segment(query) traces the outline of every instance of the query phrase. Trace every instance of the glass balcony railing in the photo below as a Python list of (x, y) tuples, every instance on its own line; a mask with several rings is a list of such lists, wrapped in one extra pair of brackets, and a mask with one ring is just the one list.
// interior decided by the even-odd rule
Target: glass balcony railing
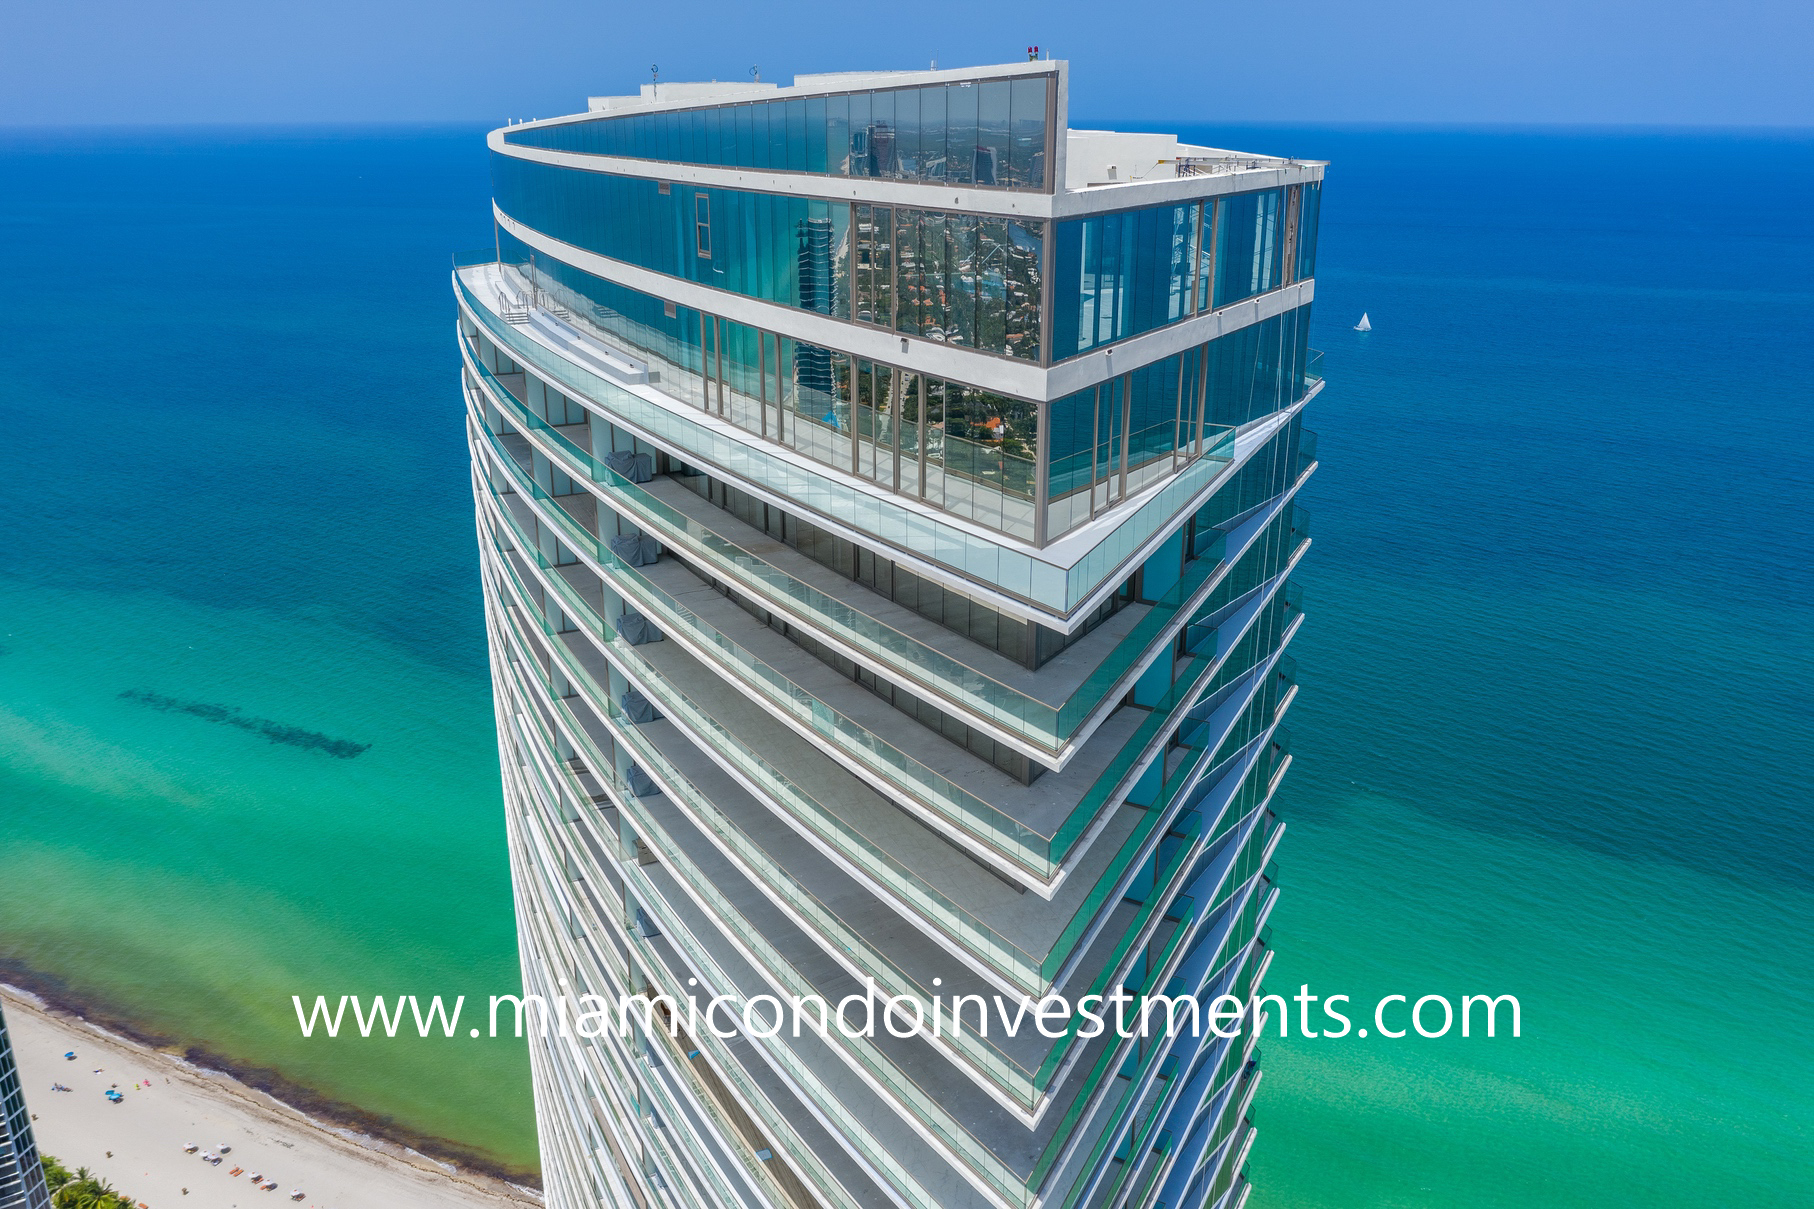
[(1055, 707), (1017, 690), (805, 583), (743, 549), (618, 474), (530, 409), (481, 362), (469, 355), (468, 364), (484, 382), (511, 424), (531, 435), (538, 448), (572, 477), (593, 482), (607, 501), (667, 545), (701, 559), (708, 567), (785, 611), (800, 615), (890, 668), (895, 675), (1054, 753), (1109, 697), (1131, 668), (1162, 640), (1178, 612), (1215, 574), (1223, 560), (1227, 534), (1219, 530), (1194, 554), (1197, 565), (1110, 654), (1062, 706)]
[[(643, 811), (635, 794), (612, 769), (612, 764), (591, 741), (588, 730), (545, 677), (537, 675), (545, 697), (566, 718), (582, 755), (598, 778), (611, 784), (637, 828), (659, 849), (668, 867), (705, 897), (705, 903), (723, 919), (740, 919), (735, 909), (671, 841), (656, 820)], [(1192, 811), (1173, 832), (1169, 856), (1142, 908), (1091, 988), (1092, 994), (1106, 991), (1134, 943), (1144, 934), (1151, 913), (1167, 902), (1168, 917), (1181, 921), (1153, 969), (1165, 969), (1195, 914), (1194, 900), (1172, 895), (1180, 873), (1192, 863), (1202, 832), (1203, 818)], [(562, 663), (564, 674), (589, 690), (589, 700), (606, 702), (614, 737), (667, 781), (671, 777), (683, 784), (690, 784), (642, 741), (640, 735), (583, 666), (571, 657), (563, 641), (541, 613), (501, 547), (495, 547), (499, 564), (511, 581), (518, 614), (533, 618), (542, 631), (543, 645)], [(921, 1118), (973, 1165), (995, 1169), (982, 1171), (1000, 1191), (1018, 1194), (1023, 1189), (968, 1132), (944, 1120), (942, 1110), (913, 1082), (875, 1054), (858, 1055), (867, 1069), (922, 1114)], [(811, 988), (792, 971), (792, 966), (757, 935), (740, 933), (760, 950), (757, 955), (796, 995), (811, 994)], [(519, 530), (519, 554), (534, 553), (546, 587), (563, 582)], [(1040, 1073), (1044, 1084), (1061, 1063), (1075, 1038), (1074, 1029), (1048, 1057)], [(1090, 1099), (1090, 1088), (1118, 1067), (1114, 1062), (1101, 1061), (1077, 1097), (1078, 1104)], [(829, 938), (848, 950), (855, 936), (833, 932)], [(532, 657), (518, 662), (541, 672), (541, 663)], [(772, 867), (765, 856), (759, 856), (754, 867)], [(748, 856), (754, 848), (746, 842), (737, 848)], [(553, 746), (550, 736), (543, 735), (544, 746)], [(584, 605), (576, 598), (566, 603)], [(594, 618), (586, 619), (608, 630)], [(1218, 890), (1217, 903), (1225, 896)]]
[(1020, 863), (1042, 873), (1049, 840), (898, 749), (801, 688), (776, 669), (703, 621), (691, 610), (616, 557), (605, 543), (578, 523), (508, 455), (494, 434), (475, 419), (475, 424), (491, 444), (495, 457), (521, 493), (546, 505), (549, 522), (566, 544), (607, 567), (636, 607), (672, 630), (681, 629), (710, 647), (715, 658), (825, 740), (883, 774), (890, 782), (907, 786), (914, 797)]
[(1307, 428), (1300, 427), (1297, 473), (1300, 478), (1317, 460), (1318, 437), (1316, 432)]
[[(1115, 1125), (1132, 1113), (1147, 1082), (1147, 1076), (1172, 1047), (1141, 1038), (1131, 1059), (1122, 1047), (1106, 1046), (1091, 1073), (1088, 1085), (1094, 1087), (1112, 1072), (1128, 1078), (1118, 1102), (1107, 1112), (1108, 1127), (1104, 1129), (1090, 1158), (1080, 1170), (1091, 1171), (1098, 1169), (1119, 1130)], [(1036, 1161), (1029, 1185), (1037, 1187), (1063, 1151), (1089, 1104), (1090, 1098), (1080, 1095), (1073, 1101), (1044, 1151)], [(1197, 903), (1187, 895), (1173, 900), (1168, 907), (1180, 920), (1162, 951), (1153, 958), (1151, 969), (1158, 972), (1168, 968), (1194, 930), (1192, 926), (1198, 917)], [(1152, 991), (1135, 994), (1128, 1016), (1136, 1021)], [(1155, 894), (1149, 897), (1148, 909), (1155, 909), (1165, 896)], [(1193, 849), (1181, 845), (1178, 858)]]
[(1063, 743), (1058, 732), (1058, 710), (988, 676), (942, 652), (797, 579), (738, 546), (616, 472), (524, 405), (483, 363), (469, 356), (468, 364), (491, 391), (510, 424), (523, 430), (568, 476), (592, 482), (607, 502), (667, 545), (705, 563), (708, 568), (785, 611), (810, 617), (818, 626), (895, 670), (902, 678), (1050, 749)]
[[(863, 865), (891, 888), (905, 888), (903, 899), (935, 907), (950, 903), (880, 849), (789, 782), (782, 774), (769, 769), (755, 754), (674, 688), (629, 645), (617, 643), (609, 624), (558, 574), (548, 576), (548, 584), (561, 599), (562, 608), (585, 623), (593, 634), (603, 635), (658, 688), (657, 696), (674, 704), (671, 712), (702, 728), (702, 732), (742, 755), (737, 768), (759, 771), (756, 779), (779, 789), (775, 800), (814, 812), (833, 824), (829, 840), (843, 833), (859, 841), (855, 851)], [(1043, 989), (1059, 973), (1132, 860), (1140, 854), (1156, 825), (1170, 815), (1170, 808), (1200, 769), (1186, 761), (1166, 782), (1164, 799), (1148, 812), (1083, 900), (1050, 951), (1036, 965), (1038, 981), (1028, 989)], [(1077, 813), (1093, 818), (1163, 735), (1185, 704), (1194, 700), (1218, 665), (1214, 658), (1195, 661), (1152, 710), (1081, 804)], [(1007, 940), (988, 940), (994, 933), (953, 903), (948, 909), (933, 909), (931, 919), (957, 924), (956, 939), (973, 941), (967, 945), (1011, 978), (1021, 978), (1032, 957)], [(498, 498), (492, 495), (493, 506), (526, 557), (545, 567), (548, 561)], [(1049, 1064), (1033, 1077), (1035, 1087), (1044, 1087), (1052, 1070)], [(529, 477), (518, 477), (518, 487), (533, 493), (541, 490)], [(979, 1058), (980, 1066), (992, 1070), (995, 1058)], [(1012, 968), (1003, 968), (1001, 957), (1017, 958)], [(591, 679), (569, 674), (579, 684)], [(650, 752), (645, 759), (661, 759)]]
[[(803, 999), (820, 993), (742, 914), (667, 833), (592, 740), (588, 729), (542, 673), (540, 662), (532, 657), (519, 665), (533, 670), (543, 694), (541, 703), (564, 717), (593, 776), (613, 788), (617, 802), (670, 871), (687, 884), (719, 922), (731, 925), (762, 966), (792, 995)], [(1000, 1190), (1012, 1194), (1024, 1191), (1009, 1170), (979, 1142), (952, 1119), (946, 1107), (864, 1041), (830, 1029), (825, 1039), (840, 1045), (944, 1143)], [(614, 704), (609, 705), (612, 737), (633, 750), (643, 746), (632, 724)], [(565, 646), (527, 596), (520, 595), (515, 603), (541, 626), (543, 642), (552, 653)], [(889, 966), (891, 977), (879, 981), (884, 988), (927, 996), (911, 979)], [(689, 937), (676, 937), (708, 968), (717, 968), (708, 951)], [(828, 936), (841, 947), (868, 946), (853, 933), (843, 932)], [(497, 556), (520, 594), (524, 587), (500, 549)], [(536, 717), (530, 720), (542, 742), (552, 750), (553, 740)], [(666, 901), (660, 889), (645, 880), (639, 888), (658, 901)], [(797, 887), (790, 876), (772, 866), (765, 857), (757, 864)], [(972, 1034), (952, 1039), (985, 1049), (993, 1048)], [(582, 668), (576, 669), (593, 691), (603, 692)], [(746, 854), (752, 846), (745, 838), (737, 850)], [(806, 899), (816, 905), (818, 900), (800, 888)], [(828, 914), (821, 905), (813, 914), (823, 917)], [(625, 876), (633, 875), (635, 866), (626, 866)], [(997, 1053), (996, 1064), (1008, 1063)]]
[[(681, 693), (669, 687), (701, 729), (698, 733), (713, 737), (745, 767), (760, 769), (756, 779), (775, 791), (777, 801), (792, 804), (829, 831), (827, 838), (836, 844), (842, 835), (859, 861), (877, 869), (878, 881), (904, 890), (903, 898), (930, 908), (928, 917), (948, 923), (957, 939), (1030, 991), (1040, 991), (1061, 969), (1139, 844), (1165, 812), (1151, 811), (1066, 926), (1058, 942), (1042, 960), (1033, 957), (933, 890), (871, 841), (806, 794)], [(486, 438), (495, 458), (522, 494), (542, 504), (568, 544), (591, 555), (599, 565), (609, 567), (628, 598), (670, 626), (683, 625), (711, 639), (716, 649), (761, 664), (617, 559), (602, 542), (576, 523), (504, 450), (495, 435), (474, 417), (474, 428)], [(1068, 846), (1113, 800), (1115, 794), (1162, 739), (1183, 706), (1193, 699), (1218, 663), (1214, 658), (1203, 658), (1186, 668), (1074, 809), (1057, 837)], [(835, 737), (839, 724), (861, 732), (872, 745), (881, 741), (821, 705), (813, 718), (816, 733)], [(499, 509), (524, 549), (534, 550), (537, 544), (517, 526), (514, 517), (500, 504)], [(568, 605), (582, 616), (593, 613), (590, 606), (574, 594)], [(806, 702), (817, 701), (769, 669)], [(665, 680), (650, 667), (650, 676), (665, 685)]]
[[(536, 670), (545, 706), (553, 706), (565, 719), (595, 776), (613, 786), (620, 805), (677, 876), (700, 893), (707, 908), (734, 925), (742, 915), (671, 840), (621, 777), (605, 772), (612, 764), (590, 740), (588, 730), (540, 671), (540, 662), (532, 657), (518, 664)], [(1172, 894), (1182, 873), (1193, 864), (1202, 831), (1202, 816), (1191, 813), (1174, 830), (1176, 839), (1145, 903), (1088, 992), (1101, 995), (1110, 990), (1131, 949), (1145, 933), (1152, 915), (1162, 907), (1177, 926), (1154, 967), (1165, 968), (1198, 914), (1193, 899)], [(916, 1116), (999, 1190), (1017, 1196), (1025, 1190), (986, 1148), (950, 1118), (944, 1107), (878, 1053), (847, 1040), (846, 1045), (868, 1071), (915, 1112)], [(817, 993), (765, 939), (752, 929), (739, 932), (768, 970), (781, 980), (791, 995), (803, 996)], [(513, 583), (518, 611), (536, 620), (551, 653), (565, 646), (538, 611), (503, 550), (497, 549), (500, 562)], [(1048, 1057), (1040, 1070), (1047, 1083), (1076, 1039), (1075, 1028)], [(1117, 1068), (1114, 1062), (1101, 1062), (1077, 1094), (1078, 1102), (1087, 1102), (1095, 1085)], [(635, 729), (613, 704), (610, 708), (613, 735), (630, 747)], [(570, 671), (596, 694), (603, 692), (581, 666)], [(831, 938), (848, 948), (854, 937), (835, 935)], [(552, 746), (552, 738), (535, 723), (545, 746)], [(1137, 1013), (1146, 996), (1136, 994), (1132, 1008)], [(699, 957), (709, 966), (711, 958), (701, 950)]]
[[(872, 1135), (868, 1123), (850, 1111), (793, 1049), (784, 1043), (764, 1050), (764, 1055), (803, 1092), (802, 1096), (824, 1113), (827, 1125), (861, 1155), (913, 1209), (940, 1209), (940, 1203), (900, 1161)], [(757, 1106), (773, 1135), (792, 1143), (797, 1136), (792, 1129), (777, 1120), (767, 1092), (750, 1077), (726, 1042), (705, 1029), (692, 1037), (696, 1044), (714, 1057), (714, 1068), (736, 1087), (745, 1102)], [(631, 929), (630, 936), (644, 964), (666, 976), (667, 994), (677, 1002), (684, 998), (682, 971), (673, 970), (649, 941)], [(699, 944), (682, 935), (675, 940), (711, 979), (733, 985)], [(790, 1145), (789, 1153), (808, 1171), (823, 1170), (809, 1150)], [(1009, 1188), (1010, 1205), (1027, 1206), (1032, 1199), (1024, 1188)]]
[(1236, 431), (1221, 427), (1205, 438), (1206, 452), (1173, 477), (1080, 560), (1068, 568), (1013, 545), (980, 537), (894, 500), (830, 478), (801, 461), (746, 435), (722, 432), (659, 405), (587, 369), (519, 331), (478, 300), (463, 278), (455, 273), (456, 288), (467, 309), (494, 343), (568, 394), (586, 399), (683, 453), (690, 462), (714, 466), (797, 503), (806, 510), (831, 517), (975, 581), (1064, 616), (1116, 573), (1126, 573), (1131, 556), (1177, 515), (1188, 502), (1227, 468), (1234, 455)]
[[(1067, 846), (1094, 819), (1121, 780), (1130, 774), (1134, 763), (1162, 729), (1176, 705), (1163, 705), (1149, 715), (1134, 737), (1071, 814), (1056, 838)], [(590, 533), (579, 525), (497, 445), (496, 438), (475, 421), (475, 426), (484, 432), (501, 464), (527, 496), (542, 501), (562, 533), (576, 549), (585, 550), (617, 574), (621, 564)], [(841, 733), (840, 725), (858, 732), (869, 745), (883, 746), (880, 740), (820, 703), (813, 715), (816, 733), (832, 737)], [(677, 606), (657, 608), (638, 602), (673, 625), (677, 620), (699, 625), (691, 612)], [(652, 599), (669, 600), (631, 568), (621, 567), (626, 587), (649, 586)], [(999, 837), (977, 832), (973, 823), (984, 814), (979, 810), (957, 818), (982, 839), (999, 844)], [(1194, 689), (1191, 674), (1183, 674), (1173, 689), (1173, 703)], [(741, 650), (706, 626), (704, 632), (725, 649)], [(1211, 659), (1193, 671), (1206, 671)], [(785, 678), (769, 669), (773, 676), (785, 683)], [(805, 701), (813, 702), (817, 699), (801, 694)], [(985, 806), (983, 810), (994, 813), (994, 808)]]
[[(613, 649), (649, 684), (656, 703), (696, 736), (713, 744), (739, 771), (751, 779), (871, 875), (1016, 984), (1033, 993), (1038, 990), (1039, 962), (905, 867), (888, 852), (799, 787), (713, 717), (625, 643), (613, 642)], [(558, 574), (546, 580), (555, 590), (563, 609), (586, 622), (590, 631), (616, 639), (615, 630)], [(533, 552), (538, 563), (547, 561), (501, 500), (495, 506), (522, 551)], [(519, 480), (519, 491), (541, 491), (530, 479)], [(649, 759), (667, 763), (650, 749)], [(602, 560), (614, 558), (606, 549)]]
[[(1303, 613), (1303, 606), (1304, 594), (1301, 584), (1296, 581), (1289, 581), (1285, 588), (1286, 607), (1296, 613)], [(1294, 547), (1294, 555), (1296, 551)]]
[[(672, 686), (625, 644), (620, 653), (654, 684), (656, 700), (668, 703), (672, 713), (741, 756), (737, 766), (771, 789), (779, 801), (818, 816), (834, 842), (842, 835), (841, 851), (853, 852), (874, 876), (949, 929), (957, 940), (1031, 991), (1043, 990), (1064, 964), (1132, 858), (1141, 850), (1152, 828), (1166, 815), (1164, 810), (1149, 811), (1072, 918), (1055, 947), (1039, 962), (900, 866), (887, 853), (797, 788)], [(1202, 660), (1197, 675), (1182, 680), (1154, 710), (1086, 801), (1095, 809), (1104, 804), (1147, 746), (1158, 739), (1180, 702), (1187, 701), (1214, 663)], [(614, 632), (558, 574), (547, 578), (567, 613), (586, 622), (588, 629), (614, 638)], [(548, 562), (500, 501), (496, 508), (520, 549), (542, 566)], [(584, 684), (583, 673), (569, 673), (571, 679)], [(661, 760), (657, 753), (644, 753), (646, 759)]]
[(1304, 374), (1306, 391), (1315, 384), (1323, 380), (1322, 364), (1325, 353), (1321, 350), (1310, 349), (1307, 354)]
[[(742, 677), (834, 746), (971, 834), (1041, 876), (1051, 876), (1095, 817), (1087, 796), (1050, 837), (1009, 816), (798, 687), (788, 677), (707, 624), (610, 552), (607, 545), (577, 522), (522, 469), (479, 416), (472, 417), (501, 464), (527, 496), (549, 504), (549, 520), (570, 546), (611, 567), (649, 612), (702, 637)], [(1202, 558), (1189, 565), (1183, 578), (1140, 620), (1110, 658), (1096, 668), (1063, 709), (1081, 714), (1080, 700), (1099, 699), (1119, 684), (1149, 646), (1164, 638), (1178, 612), (1192, 606), (1224, 565)], [(574, 467), (619, 481), (605, 483), (626, 500), (633, 491), (649, 499), (651, 516), (661, 509), (671, 516), (679, 515), (567, 441), (566, 449)], [(713, 565), (728, 573), (752, 563), (767, 566), (682, 517), (672, 530), (690, 537), (697, 531), (713, 537), (718, 560)], [(525, 408), (481, 365), (477, 365), (509, 411), (511, 420), (552, 437), (566, 438)], [(863, 616), (838, 601), (827, 605), (855, 618)], [(821, 596), (802, 584), (801, 600)], [(688, 542), (682, 547), (690, 551), (711, 547)], [(789, 578), (770, 568), (775, 578)]]

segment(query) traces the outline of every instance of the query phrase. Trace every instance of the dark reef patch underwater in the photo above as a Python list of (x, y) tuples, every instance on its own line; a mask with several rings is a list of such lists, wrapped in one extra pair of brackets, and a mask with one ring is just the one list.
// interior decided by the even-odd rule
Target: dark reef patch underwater
[(137, 701), (160, 711), (185, 713), (207, 720), (233, 726), (262, 735), (271, 742), (321, 751), (336, 758), (351, 759), (368, 750), (371, 745), (357, 743), (267, 719), (246, 715), (237, 707), (198, 702), (185, 702), (147, 690), (129, 689), (118, 694), (122, 698)]

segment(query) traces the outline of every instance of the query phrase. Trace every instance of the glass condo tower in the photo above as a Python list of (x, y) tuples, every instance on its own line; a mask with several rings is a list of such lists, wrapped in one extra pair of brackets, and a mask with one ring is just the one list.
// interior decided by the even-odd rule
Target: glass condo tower
[(0, 1004), (0, 1209), (49, 1209), (50, 1197), (34, 1140), (28, 1111), (7, 1028), (3, 1004)]
[[(1238, 1207), (1244, 1200), (1279, 822), (1269, 803), (1287, 767), (1300, 598), (1290, 578), (1309, 541), (1296, 494), (1316, 465), (1301, 410), (1322, 384), (1307, 338), (1323, 164), (1067, 127), (1067, 65), (1034, 61), (979, 69), (798, 76), (793, 85), (657, 83), (571, 115), (492, 131), (495, 247), (455, 258), (458, 329), (525, 994), (647, 1003), (595, 1033), (566, 1014), (530, 1042), (545, 1186), (551, 1206)], [(1237, 1036), (1183, 1028), (1127, 1038), (1082, 1016), (1009, 1034), (994, 1003), (1122, 994), (1130, 1032), (1144, 1005), (1233, 996), (1247, 1008)], [(947, 1012), (954, 996), (981, 996), (993, 1028), (901, 1036), (791, 1027), (796, 998), (908, 1024)], [(753, 1013), (694, 1014), (687, 998), (756, 1003)]]

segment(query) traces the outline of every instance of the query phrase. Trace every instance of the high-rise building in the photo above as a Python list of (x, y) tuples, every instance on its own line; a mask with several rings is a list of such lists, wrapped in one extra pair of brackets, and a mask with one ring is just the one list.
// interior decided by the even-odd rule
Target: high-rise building
[(0, 1209), (48, 1209), (50, 1198), (31, 1129), (31, 1117), (26, 1104), (5, 1018), (4, 1005), (0, 1002)]
[(1323, 164), (1067, 127), (1066, 64), (1039, 60), (983, 69), (799, 76), (793, 84), (662, 84), (491, 133), (496, 247), (455, 258), (460, 343), (525, 990), (560, 1004), (531, 1049), (546, 1190), (552, 1206), (1236, 1207), (1244, 1200), (1278, 820), (1269, 803), (1286, 768), (1300, 600), (1290, 578), (1309, 541), (1296, 494), (1316, 464), (1301, 409), (1322, 385), (1308, 335)]

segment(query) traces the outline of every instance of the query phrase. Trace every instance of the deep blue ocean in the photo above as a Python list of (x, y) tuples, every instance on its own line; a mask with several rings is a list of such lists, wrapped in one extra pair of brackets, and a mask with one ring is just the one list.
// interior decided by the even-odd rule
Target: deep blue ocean
[[(1320, 437), (1299, 671), (1271, 989), (1351, 996), (1517, 994), (1524, 1036), (1266, 1041), (1252, 1206), (1793, 1206), (1813, 1201), (1814, 837), (1814, 135), (1183, 127), (1195, 142), (1333, 160), (1324, 194), (1315, 329), (1328, 384), (1307, 418)], [(347, 976), (387, 989), (501, 990), (515, 974), (447, 278), (450, 252), (489, 243), (486, 160), (478, 128), (0, 133), (0, 224), (17, 266), (0, 304), (0, 514), (0, 979), (31, 982), (122, 1026), (259, 1071), (509, 1167), (534, 1165), (523, 1056), (516, 1047), (327, 1049), (297, 1043), (288, 994)], [(342, 762), (120, 698), (132, 688), (228, 706), (373, 747)]]

